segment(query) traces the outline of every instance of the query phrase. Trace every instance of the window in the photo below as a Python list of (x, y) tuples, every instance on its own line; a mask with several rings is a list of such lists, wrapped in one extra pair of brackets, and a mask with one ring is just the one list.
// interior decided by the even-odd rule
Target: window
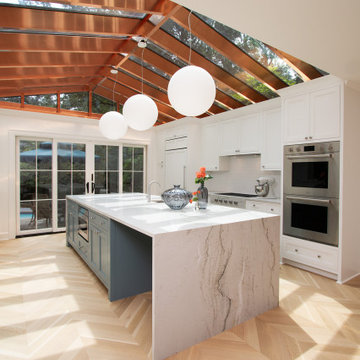
[(123, 192), (139, 192), (143, 193), (144, 191), (144, 147), (123, 146), (123, 181), (122, 188)]
[(118, 193), (119, 191), (119, 146), (95, 145), (95, 194)]
[(57, 95), (55, 94), (46, 94), (42, 95), (25, 95), (24, 98), (24, 103), (26, 104), (40, 106), (55, 108), (57, 107)]
[(72, 110), (77, 111), (88, 112), (88, 105), (89, 101), (87, 92), (75, 92), (73, 93), (64, 93), (60, 94), (60, 108), (63, 109)]
[(112, 101), (94, 93), (92, 95), (92, 112), (95, 113), (99, 114), (103, 114), (109, 111), (116, 111), (116, 104)]
[(26, 230), (47, 229), (52, 228), (52, 141), (36, 141), (22, 140), (19, 142), (20, 172), (19, 176), (20, 190), (20, 231)]
[(7, 97), (0, 97), (0, 101), (10, 102), (17, 103), (21, 103), (21, 97), (19, 96), (11, 96)]
[(85, 193), (85, 177), (86, 173), (85, 168), (85, 160), (86, 156), (85, 149), (85, 144), (67, 143), (62, 142), (57, 144), (57, 186), (58, 210), (57, 227), (60, 228), (65, 227), (65, 219), (66, 195), (79, 195)]

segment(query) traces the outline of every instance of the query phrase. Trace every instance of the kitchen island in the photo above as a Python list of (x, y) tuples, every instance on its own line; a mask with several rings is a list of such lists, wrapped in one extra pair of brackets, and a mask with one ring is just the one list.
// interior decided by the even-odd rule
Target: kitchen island
[[(146, 194), (115, 194), (111, 195), (90, 195), (68, 196), (67, 201), (67, 243), (75, 248), (109, 290), (109, 299), (114, 300), (152, 289), (152, 359), (160, 360), (243, 322), (259, 314), (278, 306), (279, 266), (279, 216), (252, 211), (211, 205), (205, 210), (195, 210), (191, 204), (179, 211), (170, 210), (164, 203), (146, 202)], [(89, 234), (88, 245), (78, 237), (78, 215), (88, 209), (89, 221), (88, 228)]]

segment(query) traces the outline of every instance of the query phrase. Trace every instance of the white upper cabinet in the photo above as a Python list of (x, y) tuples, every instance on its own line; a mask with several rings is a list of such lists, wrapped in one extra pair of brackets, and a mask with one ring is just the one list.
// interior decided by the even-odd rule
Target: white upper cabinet
[(220, 126), (219, 122), (214, 124), (207, 124), (203, 126), (202, 131), (202, 143), (201, 162), (201, 166), (205, 167), (209, 171), (222, 171), (227, 170), (227, 159), (220, 158), (220, 138), (219, 136)]
[(262, 133), (261, 164), (261, 170), (281, 170), (282, 154), (281, 131), (281, 108), (276, 109), (269, 110), (262, 112), (262, 125), (263, 129)]
[(224, 156), (229, 155), (235, 155), (256, 153), (260, 153), (261, 132), (260, 123), (260, 113), (244, 116), (237, 119), (226, 122), (222, 124), (221, 139), (221, 145), (220, 154)]
[(311, 120), (312, 118), (311, 126), (312, 124), (311, 133), (314, 139), (336, 139), (340, 137), (340, 86), (336, 86), (324, 90), (311, 93), (310, 98)]
[(320, 141), (339, 140), (341, 132), (341, 89), (340, 84), (332, 85), (325, 84), (321, 89), (317, 82), (315, 89), (307, 87), (303, 94), (292, 95), (283, 93), (283, 129), (284, 143), (300, 143), (316, 141)]
[(285, 121), (284, 126), (284, 134), (286, 142), (296, 142), (301, 141), (308, 140), (309, 135), (310, 131), (310, 122), (309, 95), (307, 94), (305, 95), (300, 95), (293, 97), (285, 99), (283, 105), (284, 117)]

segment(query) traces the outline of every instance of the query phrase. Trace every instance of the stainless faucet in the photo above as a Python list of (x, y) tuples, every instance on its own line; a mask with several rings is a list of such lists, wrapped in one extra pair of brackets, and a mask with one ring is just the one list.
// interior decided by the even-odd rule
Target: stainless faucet
[(154, 180), (152, 181), (150, 181), (147, 185), (147, 201), (150, 202), (151, 202), (151, 185), (155, 183), (159, 185), (160, 189), (161, 187), (160, 183)]

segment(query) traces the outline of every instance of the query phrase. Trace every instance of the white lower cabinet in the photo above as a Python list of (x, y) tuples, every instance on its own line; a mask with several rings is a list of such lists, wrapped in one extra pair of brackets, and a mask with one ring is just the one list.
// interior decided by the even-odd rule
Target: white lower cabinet
[(258, 201), (251, 201), (247, 200), (246, 203), (246, 209), (251, 210), (259, 211), (268, 213), (272, 213), (278, 215), (280, 215), (281, 209), (281, 207), (279, 203), (268, 202)]
[(282, 235), (282, 254), (283, 262), (286, 262), (286, 259), (318, 269), (335, 274), (338, 274), (338, 248), (331, 246), (300, 239), (290, 237)]

